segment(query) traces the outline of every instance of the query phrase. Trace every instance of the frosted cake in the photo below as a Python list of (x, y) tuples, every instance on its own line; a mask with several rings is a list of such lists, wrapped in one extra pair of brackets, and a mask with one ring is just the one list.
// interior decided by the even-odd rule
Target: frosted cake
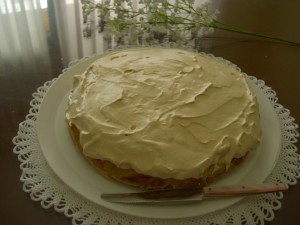
[(69, 104), (65, 115), (74, 141), (79, 147), (85, 157), (106, 176), (126, 184), (149, 189), (166, 188), (180, 188), (191, 187), (195, 185), (205, 185), (241, 163), (249, 152), (256, 149), (260, 142), (261, 135), (259, 110), (255, 95), (248, 86), (245, 76), (233, 67), (211, 56), (179, 49), (155, 48), (131, 48), (117, 51), (104, 55), (91, 64), (87, 70), (82, 74), (74, 76), (74, 86), (69, 98)]

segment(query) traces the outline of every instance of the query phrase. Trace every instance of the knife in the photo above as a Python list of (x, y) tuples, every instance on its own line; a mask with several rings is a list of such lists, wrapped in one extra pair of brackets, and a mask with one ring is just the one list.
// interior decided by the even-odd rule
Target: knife
[(271, 183), (262, 183), (264, 184), (244, 185), (234, 185), (210, 187), (203, 187), (197, 186), (192, 188), (174, 189), (169, 189), (151, 190), (142, 192), (126, 193), (105, 193), (101, 194), (101, 199), (109, 202), (116, 203), (139, 204), (183, 204), (197, 202), (210, 198), (238, 197), (243, 196), (254, 195), (266, 193), (287, 191), (288, 187), (286, 184), (282, 183), (275, 184)]

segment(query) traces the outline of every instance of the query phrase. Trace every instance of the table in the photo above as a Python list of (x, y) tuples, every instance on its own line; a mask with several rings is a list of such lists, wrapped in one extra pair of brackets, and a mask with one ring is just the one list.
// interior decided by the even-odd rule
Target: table
[[(1, 201), (0, 212), (1, 225), (14, 225), (57, 224), (64, 225), (71, 224), (71, 220), (51, 209), (45, 211), (38, 203), (31, 201), (29, 195), (22, 190), (22, 184), (19, 180), (21, 172), (17, 158), (12, 151), (13, 147), (12, 140), (18, 130), (18, 123), (23, 121), (30, 107), (28, 102), (32, 99), (31, 94), (46, 81), (58, 76), (63, 68), (59, 58), (59, 50), (52, 49), (50, 58), (52, 63), (42, 69), (38, 63), (33, 67), (23, 67), (22, 71), (12, 68), (0, 74), (0, 122), (1, 126), (0, 133), (0, 173), (2, 178), (0, 188), (0, 197)], [(285, 44), (252, 37), (234, 34), (223, 31), (216, 31), (213, 35), (204, 39), (200, 49), (230, 60), (248, 74), (263, 80), (276, 91), (279, 103), (291, 111), (292, 115), (298, 124), (300, 119), (300, 90), (299, 86), (300, 82), (300, 46)], [(212, 5), (220, 10), (219, 18), (224, 21), (251, 30), (300, 42), (300, 32), (297, 28), (300, 22), (299, 12), (300, 8), (300, 1), (296, 0), (281, 1), (267, 0), (263, 1), (257, 0), (215, 0)], [(291, 225), (299, 223), (300, 217), (298, 208), (300, 199), (300, 185), (296, 185), (286, 192), (282, 201), (282, 208), (276, 212), (276, 219), (266, 224), (274, 225), (287, 224)], [(298, 150), (300, 146), (297, 142)]]

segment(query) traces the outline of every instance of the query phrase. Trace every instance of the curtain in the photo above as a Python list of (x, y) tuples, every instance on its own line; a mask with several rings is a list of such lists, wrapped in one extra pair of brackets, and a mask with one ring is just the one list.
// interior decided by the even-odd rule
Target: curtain
[[(103, 35), (95, 30), (90, 30), (91, 34), (86, 37), (83, 36), (84, 30), (86, 28), (83, 21), (81, 6), (80, 0), (60, 0), (58, 1), (54, 1), (55, 9), (55, 13), (57, 24), (58, 34), (61, 48), (62, 60), (65, 67), (67, 67), (70, 62), (74, 60), (89, 56), (98, 53), (102, 53), (106, 49), (105, 45), (103, 41)], [(97, 22), (97, 16), (95, 12), (92, 17), (91, 23)], [(91, 25), (92, 29), (96, 29), (97, 26), (91, 24)]]
[(43, 60), (49, 61), (46, 30), (45, 31), (43, 12), (42, 13), (43, 0), (0, 0), (0, 67), (6, 71), (11, 68), (12, 69), (27, 67)]

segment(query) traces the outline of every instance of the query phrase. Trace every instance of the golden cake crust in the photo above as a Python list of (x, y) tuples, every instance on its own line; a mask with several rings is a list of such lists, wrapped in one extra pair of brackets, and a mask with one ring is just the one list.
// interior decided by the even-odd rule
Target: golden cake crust
[[(197, 186), (205, 186), (221, 175), (228, 171), (225, 167), (213, 172), (209, 169), (204, 173), (205, 175), (198, 179), (194, 178), (190, 178), (182, 180), (175, 179), (171, 178), (164, 179), (138, 173), (132, 169), (125, 169), (119, 168), (111, 162), (105, 160), (95, 159), (85, 156), (88, 161), (96, 168), (99, 173), (110, 179), (132, 186), (147, 189), (162, 189), (169, 188), (174, 189), (187, 188), (191, 188)], [(69, 128), (70, 133), (74, 142), (77, 146), (82, 153), (82, 147), (80, 143), (80, 135), (78, 130), (75, 125), (71, 125)], [(246, 156), (239, 158), (234, 158), (231, 162), (229, 170), (231, 170), (236, 167), (240, 165), (244, 160)]]

